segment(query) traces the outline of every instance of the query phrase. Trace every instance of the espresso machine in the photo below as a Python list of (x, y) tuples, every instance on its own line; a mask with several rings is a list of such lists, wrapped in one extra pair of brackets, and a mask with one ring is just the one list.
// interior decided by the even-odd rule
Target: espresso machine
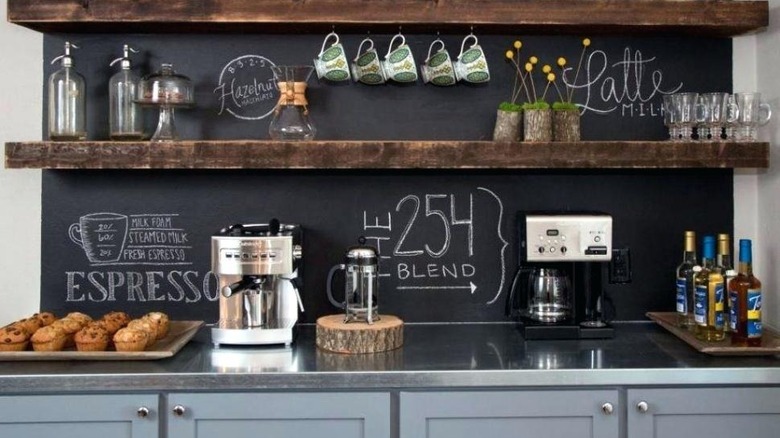
[(294, 330), (299, 311), (304, 312), (299, 292), (300, 284), (300, 268), (302, 253), (302, 231), (299, 225), (281, 224), (275, 219), (266, 224), (237, 224), (221, 230), (211, 237), (212, 270), (219, 280), (219, 322), (212, 330), (212, 341), (216, 347), (223, 345), (256, 345), (279, 344), (290, 345), (294, 338)]
[(613, 328), (605, 322), (602, 314), (603, 294), (603, 281), (612, 253), (612, 218), (609, 214), (598, 212), (518, 212), (517, 218), (518, 244), (518, 268), (511, 287), (507, 308), (510, 315), (517, 314), (524, 339), (580, 339), (611, 338), (614, 334)]

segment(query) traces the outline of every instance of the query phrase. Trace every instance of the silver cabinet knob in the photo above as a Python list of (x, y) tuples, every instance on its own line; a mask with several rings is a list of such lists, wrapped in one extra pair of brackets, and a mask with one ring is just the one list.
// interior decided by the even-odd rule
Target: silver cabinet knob
[(641, 401), (637, 403), (636, 408), (638, 412), (644, 413), (648, 411), (649, 407), (648, 403), (645, 401)]
[(137, 409), (137, 416), (140, 418), (145, 418), (150, 415), (150, 410), (146, 407), (144, 406), (142, 406)]
[(175, 405), (172, 410), (173, 414), (180, 417), (184, 415), (186, 411), (185, 407), (181, 405)]
[(609, 415), (613, 413), (614, 409), (613, 405), (611, 403), (607, 402), (608, 403), (604, 403), (601, 407), (602, 412), (607, 415)]

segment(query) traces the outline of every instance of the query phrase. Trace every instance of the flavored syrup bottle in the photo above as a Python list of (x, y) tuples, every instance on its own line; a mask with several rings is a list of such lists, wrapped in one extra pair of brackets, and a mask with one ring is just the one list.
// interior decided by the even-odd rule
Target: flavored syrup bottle
[(724, 331), (730, 332), (730, 300), (728, 294), (728, 287), (730, 280), (736, 277), (737, 273), (734, 269), (731, 253), (731, 246), (729, 234), (718, 234), (717, 248), (716, 267), (718, 271), (724, 278), (724, 307), (723, 311), (724, 319)]
[(60, 59), (62, 68), (50, 75), (48, 82), (48, 125), (49, 139), (56, 141), (77, 141), (86, 139), (86, 114), (85, 91), (85, 79), (73, 69), (73, 60), (70, 54), (70, 48), (79, 48), (69, 42), (65, 42), (64, 49), (64, 54), (59, 56), (52, 60), (52, 65)]
[(136, 103), (138, 86), (140, 77), (131, 70), (130, 52), (139, 53), (125, 43), (123, 47), (123, 57), (113, 60), (110, 65), (120, 62), (121, 70), (112, 76), (109, 81), (109, 104), (110, 136), (112, 140), (141, 140), (144, 136), (142, 111), (140, 105)]
[(729, 282), (729, 298), (731, 302), (731, 332), (732, 345), (741, 346), (760, 346), (762, 333), (761, 312), (761, 282), (752, 274), (752, 245), (750, 240), (741, 238), (739, 253), (739, 274)]
[(685, 231), (684, 244), (684, 252), (682, 262), (677, 268), (676, 273), (676, 309), (678, 318), (677, 325), (682, 328), (686, 328), (693, 330), (695, 326), (693, 314), (694, 290), (694, 283), (693, 279), (694, 273), (693, 268), (697, 265), (696, 246), (696, 235), (694, 231)]
[(694, 276), (695, 291), (694, 316), (696, 324), (695, 331), (696, 338), (705, 341), (721, 341), (725, 338), (724, 327), (723, 305), (724, 297), (724, 282), (723, 277), (715, 267), (715, 236), (705, 236), (703, 242), (703, 256), (701, 269)]

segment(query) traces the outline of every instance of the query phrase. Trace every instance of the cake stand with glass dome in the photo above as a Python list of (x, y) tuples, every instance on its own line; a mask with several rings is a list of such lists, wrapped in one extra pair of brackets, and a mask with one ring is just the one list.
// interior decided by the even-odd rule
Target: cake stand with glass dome
[(159, 107), (159, 118), (157, 128), (151, 139), (152, 142), (161, 142), (178, 140), (178, 135), (175, 125), (175, 108), (189, 108), (195, 105), (194, 94), (194, 88), (191, 80), (186, 76), (178, 74), (174, 71), (172, 64), (162, 64), (160, 71), (146, 76), (141, 80), (138, 89), (138, 96), (137, 103), (146, 106)]

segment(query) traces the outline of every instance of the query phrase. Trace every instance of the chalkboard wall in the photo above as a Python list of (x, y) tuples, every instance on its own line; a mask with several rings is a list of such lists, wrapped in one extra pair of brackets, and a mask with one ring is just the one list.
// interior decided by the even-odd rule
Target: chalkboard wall
[[(507, 290), (517, 262), (515, 215), (518, 210), (560, 209), (606, 211), (614, 216), (614, 247), (631, 249), (633, 282), (606, 287), (621, 320), (641, 319), (647, 310), (673, 310), (673, 271), (680, 257), (683, 231), (691, 228), (703, 233), (733, 232), (733, 198), (731, 170), (517, 171), (225, 171), (44, 171), (43, 186), (41, 308), (58, 312), (78, 310), (96, 314), (113, 309), (128, 309), (136, 313), (161, 308), (177, 318), (199, 318), (215, 322), (218, 309), (215, 279), (210, 273), (209, 246), (211, 234), (229, 224), (266, 222), (272, 218), (304, 226), (304, 321), (312, 322), (319, 316), (335, 312), (324, 295), (327, 269), (342, 261), (344, 250), (362, 236), (381, 250), (380, 309), (411, 321), (503, 321)], [(76, 66), (88, 82), (88, 128), (90, 139), (107, 139), (107, 81), (114, 70), (107, 66), (126, 42), (142, 50), (136, 65), (143, 73), (158, 69), (161, 62), (172, 62), (178, 71), (194, 79), (198, 107), (176, 112), (183, 138), (198, 139), (267, 138), (268, 114), (276, 100), (268, 69), (249, 60), (288, 64), (310, 63), (321, 47), (321, 35), (48, 35), (44, 37), (45, 75), (55, 70), (47, 61), (60, 54), (65, 39), (83, 46), (74, 55)], [(664, 135), (660, 102), (663, 93), (678, 91), (731, 91), (731, 42), (727, 39), (667, 38), (594, 38), (579, 77), (575, 101), (583, 105), (583, 139), (662, 139)], [(307, 94), (320, 139), (490, 139), (497, 104), (510, 96), (513, 72), (503, 55), (517, 36), (478, 35), (487, 53), (492, 79), (488, 84), (439, 88), (424, 84), (371, 86), (359, 84), (324, 84), (312, 78)], [(523, 37), (522, 58), (534, 55), (551, 64), (562, 55), (575, 67), (583, 45), (578, 37)], [(127, 240), (110, 248), (112, 256), (101, 255), (94, 226), (113, 224), (127, 233)], [(408, 34), (407, 40), (419, 62), (436, 35)], [(341, 35), (351, 59), (364, 35)], [(457, 56), (462, 36), (442, 35), (452, 56)], [(372, 35), (381, 54), (386, 51), (391, 35)], [(270, 92), (247, 98), (246, 85)], [(150, 127), (154, 125), (155, 111), (146, 111)]]
[[(662, 93), (681, 91), (731, 91), (731, 39), (691, 38), (593, 38), (578, 75), (574, 73), (583, 49), (580, 37), (522, 37), (510, 35), (477, 35), (486, 53), (492, 79), (487, 84), (440, 87), (418, 83), (371, 86), (352, 83), (325, 84), (312, 77), (307, 95), (319, 139), (371, 140), (376, 139), (468, 140), (491, 139), (497, 105), (511, 96), (514, 70), (503, 56), (517, 38), (524, 44), (519, 56), (523, 63), (533, 54), (541, 60), (535, 71), (537, 94), (541, 94), (545, 83), (539, 70), (542, 64), (550, 64), (561, 76), (555, 60), (562, 55), (574, 70), (567, 72), (570, 83), (577, 76), (575, 102), (583, 105), (582, 138), (588, 140), (663, 139), (665, 134), (660, 106)], [(159, 70), (161, 62), (173, 63), (175, 70), (190, 77), (196, 86), (197, 108), (177, 111), (176, 118), (183, 138), (194, 139), (268, 139), (269, 114), (279, 96), (272, 83), (270, 64), (310, 64), (321, 48), (323, 35), (108, 35), (47, 35), (44, 40), (44, 78), (60, 67), (48, 62), (62, 53), (65, 40), (79, 43), (82, 49), (73, 51), (76, 69), (86, 77), (88, 93), (88, 132), (91, 139), (108, 139), (108, 80), (119, 69), (108, 64), (120, 55), (125, 42), (141, 50), (136, 58), (135, 71), (144, 74)], [(419, 64), (424, 60), (435, 35), (406, 34), (406, 38)], [(342, 35), (341, 39), (350, 60), (355, 56), (363, 35)], [(463, 35), (442, 35), (451, 56), (458, 56)], [(381, 56), (385, 55), (392, 35), (371, 35)], [(147, 110), (147, 128), (154, 131), (156, 110)], [(551, 102), (557, 93), (552, 87), (546, 95)], [(246, 97), (255, 89), (260, 90), (259, 96)]]
[[(633, 282), (627, 285), (611, 285), (607, 288), (616, 306), (618, 319), (640, 320), (646, 310), (672, 310), (674, 299), (674, 269), (681, 256), (683, 230), (692, 229), (705, 233), (732, 231), (732, 174), (726, 170), (691, 171), (589, 172), (446, 172), (358, 173), (235, 171), (162, 172), (156, 171), (44, 172), (43, 195), (42, 308), (60, 311), (79, 309), (97, 313), (115, 308), (164, 309), (177, 317), (195, 317), (213, 321), (217, 318), (216, 287), (210, 274), (210, 235), (228, 224), (265, 222), (274, 217), (284, 222), (301, 224), (304, 229), (304, 286), (305, 322), (335, 311), (324, 296), (328, 268), (343, 261), (344, 250), (363, 236), (380, 247), (381, 259), (380, 303), (382, 311), (394, 313), (409, 321), (503, 321), (506, 292), (517, 262), (515, 212), (525, 209), (598, 209), (614, 215), (614, 247), (629, 247), (633, 258)], [(89, 242), (97, 233), (88, 231), (90, 220), (98, 212), (127, 218), (127, 239), (116, 260), (102, 259)], [(705, 191), (723, 196), (717, 203)]]

